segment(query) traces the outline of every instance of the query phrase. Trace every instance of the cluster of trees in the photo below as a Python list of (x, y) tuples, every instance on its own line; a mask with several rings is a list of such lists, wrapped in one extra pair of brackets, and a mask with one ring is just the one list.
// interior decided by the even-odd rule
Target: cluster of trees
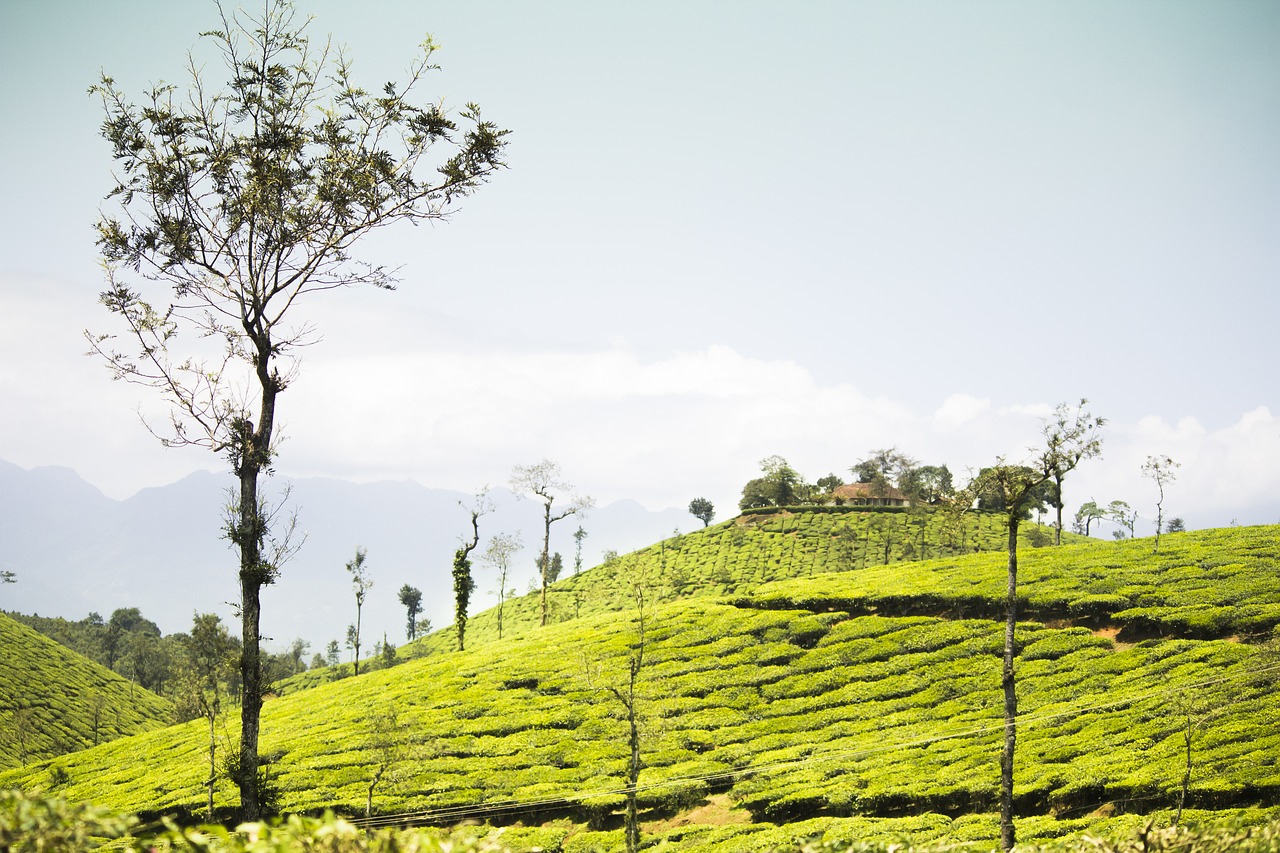
[[(1117, 540), (1134, 537), (1138, 513), (1124, 500), (1113, 500), (1104, 508), (1091, 499), (1080, 506), (1073, 521), (1073, 531), (1088, 536), (1093, 523), (1105, 520), (1118, 525), (1111, 535)], [(1154, 549), (1158, 550), (1161, 533), (1174, 533), (1186, 531), (1186, 523), (1182, 517), (1173, 517), (1165, 524), (1163, 514), (1165, 488), (1176, 481), (1176, 470), (1181, 465), (1167, 455), (1159, 456), (1149, 456), (1141, 468), (1143, 476), (1151, 480), (1157, 489)]]
[[(6, 614), (84, 656), (108, 668), (141, 687), (178, 703), (180, 699), (180, 684), (190, 635), (182, 632), (165, 635), (155, 622), (146, 617), (135, 607), (115, 609), (107, 620), (95, 611), (78, 620), (13, 613)], [(264, 651), (262, 664), (271, 682), (308, 670), (309, 643), (296, 638), (286, 649), (278, 652)], [(239, 650), (239, 638), (233, 638)]]
[[(935, 504), (951, 498), (955, 491), (952, 474), (946, 465), (925, 465), (894, 447), (872, 451), (868, 456), (848, 469), (855, 482), (868, 484), (871, 496), (887, 496), (895, 489), (913, 502)], [(774, 506), (794, 506), (840, 502), (835, 491), (846, 482), (841, 475), (830, 473), (809, 484), (783, 457), (775, 455), (760, 461), (762, 476), (750, 480), (743, 488), (739, 508), (743, 510)], [(690, 512), (701, 518), (699, 502), (706, 499), (698, 499), (690, 505)]]

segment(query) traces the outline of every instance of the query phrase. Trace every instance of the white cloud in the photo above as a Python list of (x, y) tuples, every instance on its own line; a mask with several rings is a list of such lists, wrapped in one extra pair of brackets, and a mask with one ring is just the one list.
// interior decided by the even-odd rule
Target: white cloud
[[(603, 502), (632, 497), (653, 508), (684, 505), (696, 494), (711, 497), (726, 516), (763, 457), (779, 453), (810, 479), (847, 469), (876, 448), (895, 446), (929, 464), (949, 464), (958, 479), (1001, 456), (1016, 462), (1038, 442), (1042, 420), (1053, 408), (1042, 400), (994, 400), (964, 392), (952, 393), (931, 410), (918, 412), (895, 400), (866, 394), (851, 380), (824, 384), (790, 358), (751, 358), (725, 345), (644, 358), (621, 338), (597, 349), (545, 349), (445, 340), (433, 351), (406, 349), (398, 333), (393, 349), (322, 346), (310, 351), (299, 379), (281, 399), (282, 471), (298, 475), (327, 475), (364, 480), (413, 478), (427, 485), (463, 489), (505, 482), (512, 465), (556, 457), (570, 479)], [(0, 420), (0, 457), (24, 466), (67, 464), (114, 496), (170, 481), (195, 468), (221, 469), (223, 463), (205, 451), (165, 451), (139, 425), (134, 407), (155, 404), (146, 391), (107, 381), (100, 366), (83, 357), (74, 330), (57, 339), (43, 337), (20, 318), (41, 309), (36, 299), (8, 299), (16, 310), (0, 319), (4, 410)], [(1138, 471), (1146, 455), (1167, 454), (1183, 464), (1166, 506), (1196, 527), (1240, 518), (1270, 522), (1280, 504), (1280, 424), (1268, 407), (1258, 407), (1212, 432), (1193, 416), (1168, 421), (1156, 415), (1107, 425), (1103, 459), (1087, 462), (1066, 484), (1069, 509), (1088, 499), (1126, 499), (1144, 515), (1154, 515), (1154, 492)], [(94, 319), (79, 297), (43, 283), (59, 297), (76, 325)], [(27, 296), (36, 283), (25, 281), (5, 297)]]
[(953, 430), (969, 422), (990, 408), (990, 398), (977, 398), (971, 395), (959, 392), (948, 397), (934, 413), (933, 418), (935, 423), (944, 430)]

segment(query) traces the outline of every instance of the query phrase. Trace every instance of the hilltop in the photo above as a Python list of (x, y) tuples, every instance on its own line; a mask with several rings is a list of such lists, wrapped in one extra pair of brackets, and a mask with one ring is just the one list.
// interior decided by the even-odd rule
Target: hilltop
[[(646, 837), (665, 837), (675, 850), (761, 850), (795, 836), (992, 840), (1000, 726), (998, 605), (1003, 589), (1004, 555), (983, 552), (861, 568), (841, 546), (841, 514), (812, 512), (748, 517), (667, 541), (561, 582), (595, 604), (575, 611), (562, 603), (558, 623), (536, 630), (525, 616), (507, 622), (501, 642), (479, 616), (467, 652), (449, 652), (447, 631), (420, 644), (414, 661), (271, 700), (264, 709), (263, 743), (282, 810), (362, 813), (376, 767), (389, 768), (372, 795), (375, 811), (443, 825), (472, 818), (510, 826), (504, 840), (515, 849), (585, 850), (620, 846), (617, 822), (627, 754), (626, 723), (608, 688), (619, 684), (638, 633), (634, 609), (623, 605), (631, 578), (655, 590), (646, 618), (646, 660), (639, 679), (643, 759), (640, 796)], [(1279, 529), (1260, 526), (1164, 536), (1158, 555), (1149, 540), (1026, 548), (1020, 556), (1029, 619), (1019, 627), (1020, 732), (1016, 791), (1020, 839), (1049, 838), (1090, 828), (1169, 819), (1185, 768), (1185, 732), (1191, 731), (1194, 768), (1187, 806), (1192, 821), (1225, 814), (1257, 821), (1274, 814), (1280, 786), (1275, 657), (1264, 644), (1280, 621)], [(144, 814), (197, 812), (202, 801), (201, 727), (193, 722), (58, 759), (70, 778), (61, 793)], [(48, 789), (49, 763), (0, 774), (0, 784)], [(224, 809), (234, 804), (234, 787), (224, 781), (217, 796)], [(613, 589), (614, 599), (586, 595)]]
[(170, 723), (174, 712), (170, 702), (139, 687), (106, 668), (0, 613), (0, 692), (0, 768), (11, 768), (27, 762), (39, 762), (121, 737), (160, 728)]

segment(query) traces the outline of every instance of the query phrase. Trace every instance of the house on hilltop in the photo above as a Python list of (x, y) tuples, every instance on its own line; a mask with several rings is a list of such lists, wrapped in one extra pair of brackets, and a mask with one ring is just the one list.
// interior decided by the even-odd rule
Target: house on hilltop
[(899, 490), (891, 486), (881, 486), (877, 491), (872, 483), (859, 482), (839, 486), (830, 494), (834, 503), (844, 505), (863, 506), (908, 507), (911, 501)]

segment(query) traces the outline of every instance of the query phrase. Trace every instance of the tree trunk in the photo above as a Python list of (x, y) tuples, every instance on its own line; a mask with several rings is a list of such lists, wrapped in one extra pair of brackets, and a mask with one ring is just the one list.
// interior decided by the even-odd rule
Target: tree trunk
[(216, 756), (215, 714), (208, 714), (210, 735), (209, 750), (209, 777), (207, 783), (208, 790), (207, 811), (207, 819), (211, 824), (214, 819), (214, 797), (217, 771)]
[(549, 537), (551, 522), (551, 503), (548, 499), (544, 504), (544, 545), (540, 559), (541, 590), (540, 603), (540, 626), (546, 627), (548, 614), (547, 599), (549, 556)]
[(1184, 735), (1185, 745), (1185, 770), (1182, 782), (1178, 807), (1173, 823), (1174, 828), (1179, 825), (1189, 791), (1189, 787), (1192, 771), (1192, 719), (1191, 712), (1188, 706), (1186, 714), (1186, 727)]
[(626, 796), (625, 832), (627, 853), (636, 853), (639, 848), (640, 837), (637, 810), (637, 790), (640, 767), (640, 755), (639, 732), (636, 716), (635, 699), (635, 684), (638, 667), (633, 659), (630, 678), (629, 697), (627, 707), (630, 730), (629, 743), (631, 751), (628, 772), (628, 782)]
[(360, 648), (361, 614), (362, 607), (358, 602), (357, 613), (357, 621), (355, 625), (354, 648), (354, 676), (359, 676)]
[(1014, 667), (1016, 619), (1017, 615), (1017, 537), (1019, 521), (1012, 510), (1009, 515), (1008, 546), (1008, 568), (1005, 630), (1002, 681), (1004, 697), (1004, 741), (1000, 764), (1001, 771), (1000, 814), (1001, 846), (1004, 851), (1011, 851), (1016, 843), (1013, 816), (1013, 781), (1016, 732), (1017, 700), (1016, 696)]
[(368, 818), (372, 816), (373, 800), (374, 791), (380, 781), (385, 769), (385, 767), (379, 767), (373, 776), (367, 792), (367, 797), (365, 813), (365, 817)]
[(1057, 492), (1056, 501), (1056, 518), (1055, 545), (1061, 545), (1062, 523), (1062, 515), (1064, 502), (1062, 494), (1062, 486), (1063, 478), (1060, 476), (1055, 476), (1055, 483)]
[(246, 327), (257, 344), (256, 371), (261, 391), (259, 420), (256, 430), (246, 419), (237, 425), (236, 444), (230, 448), (234, 470), (240, 482), (238, 515), (232, 537), (240, 552), (239, 576), (241, 591), (242, 646), (241, 665), (242, 690), (239, 771), (236, 781), (240, 791), (242, 821), (256, 821), (262, 818), (259, 784), (259, 734), (263, 689), (260, 651), (261, 588), (272, 580), (274, 569), (264, 561), (262, 552), (267, 531), (258, 490), (259, 474), (270, 466), (275, 402), (280, 387), (278, 377), (270, 372), (271, 346), (269, 335), (255, 334), (247, 322)]

